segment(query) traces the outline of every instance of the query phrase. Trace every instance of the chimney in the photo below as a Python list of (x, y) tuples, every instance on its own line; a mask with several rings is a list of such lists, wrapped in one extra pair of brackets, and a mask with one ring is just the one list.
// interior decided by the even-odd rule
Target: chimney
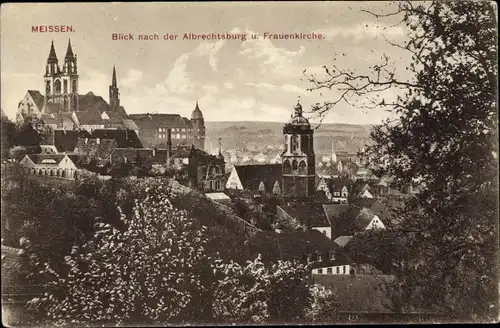
[(167, 129), (167, 163), (170, 160), (171, 156), (172, 145), (171, 138), (171, 129)]
[(167, 129), (167, 148), (170, 152), (172, 147), (171, 136), (171, 129)]
[(97, 138), (96, 141), (96, 142), (99, 146), (100, 142), (100, 138)]

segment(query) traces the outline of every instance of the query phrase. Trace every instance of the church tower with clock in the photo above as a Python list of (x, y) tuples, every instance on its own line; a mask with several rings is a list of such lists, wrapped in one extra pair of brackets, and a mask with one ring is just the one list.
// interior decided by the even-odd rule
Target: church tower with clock
[(314, 142), (313, 137), (314, 131), (311, 127), (309, 122), (303, 115), (302, 106), (298, 102), (294, 109), (295, 112), (290, 121), (283, 127), (284, 141), (284, 151), (281, 156), (282, 160), (282, 193), (284, 197), (309, 198), (314, 196), (315, 190), (315, 163)]

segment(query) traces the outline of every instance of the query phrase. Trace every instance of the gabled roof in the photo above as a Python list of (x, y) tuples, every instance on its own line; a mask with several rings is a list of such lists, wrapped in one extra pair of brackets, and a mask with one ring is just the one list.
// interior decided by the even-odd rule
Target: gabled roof
[(294, 259), (301, 260), (308, 254), (322, 253), (339, 251), (340, 247), (319, 231), (312, 230), (310, 231), (286, 231), (279, 233), (267, 231), (260, 231), (248, 240), (246, 244), (246, 249), (249, 255), (253, 257), (260, 253), (264, 261), (282, 260), (290, 260)]
[(123, 106), (119, 106), (117, 109), (117, 113), (123, 118), (127, 118), (128, 116), (126, 112), (126, 111)]
[(126, 128), (132, 130), (139, 130), (139, 128), (135, 122), (131, 119), (123, 119), (123, 122)]
[(357, 206), (350, 206), (349, 210), (347, 211), (337, 223), (333, 229), (332, 236), (351, 236), (355, 234), (364, 230), (370, 223), (374, 217), (374, 213), (369, 209), (365, 208), (361, 208)]
[(330, 192), (339, 192), (341, 191), (343, 187), (347, 187), (348, 191), (353, 183), (353, 180), (349, 179), (335, 178), (330, 178), (332, 179), (327, 179), (327, 184), (330, 190)]
[(83, 137), (87, 137), (89, 136), (88, 132), (84, 131), (68, 130), (52, 130), (53, 136), (48, 138), (44, 144), (47, 145), (54, 145), (58, 152), (68, 152), (73, 151), (78, 141), (78, 138)]
[(377, 199), (375, 198), (363, 198), (359, 197), (352, 201), (351, 202), (351, 203), (360, 207), (369, 208), (371, 208), (377, 201)]
[(92, 133), (90, 138), (95, 139), (99, 138), (100, 139), (112, 139), (116, 140), (118, 148), (143, 148), (143, 146), (135, 131), (131, 130), (122, 129), (118, 130), (110, 129), (93, 129)]
[(67, 112), (59, 113), (61, 112), (53, 112), (55, 113), (47, 114), (42, 114), (40, 118), (45, 124), (74, 124), (72, 117), (72, 114)]
[(78, 120), (79, 125), (104, 125), (104, 123), (102, 119), (101, 118), (100, 113), (94, 110), (90, 110), (88, 111), (78, 111), (74, 112)]
[(349, 210), (350, 206), (346, 204), (323, 204), (323, 208), (327, 217), (330, 223), (331, 221), (332, 227), (335, 227), (348, 210)]
[(281, 209), (289, 215), (297, 219), (302, 223), (307, 225), (309, 227), (326, 227), (331, 226), (330, 222), (326, 214), (322, 204), (316, 203), (296, 203), (286, 206), (281, 206)]
[[(182, 117), (178, 114), (151, 114), (147, 113), (145, 114), (133, 114), (129, 115), (129, 118), (134, 120), (138, 126), (144, 128), (149, 129), (153, 129), (161, 127), (166, 128), (182, 128), (191, 127), (190, 121)], [(144, 123), (148, 121), (148, 123)]]
[(63, 160), (66, 155), (62, 154), (28, 154), (27, 156), (32, 160), (34, 164), (50, 164), (57, 165)]
[(157, 129), (156, 125), (151, 118), (151, 117), (135, 114), (131, 114), (133, 115), (129, 115), (129, 119), (130, 119), (135, 123), (139, 130), (153, 130)]
[(44, 96), (37, 90), (28, 90), (28, 92), (38, 108), (40, 111), (43, 107), (44, 101)]
[(88, 94), (82, 95), (78, 95), (79, 107), (79, 111), (83, 112), (84, 111), (90, 111), (102, 113), (104, 111), (109, 111), (109, 106), (107, 102), (100, 96), (96, 96), (91, 92), (86, 93)]
[(123, 124), (123, 120), (119, 113), (110, 111), (106, 111), (101, 114), (105, 114), (104, 113), (110, 118), (108, 119), (103, 119), (104, 123), (107, 124)]
[(261, 181), (263, 182), (265, 187), (266, 191), (271, 191), (276, 181), (280, 183), (282, 175), (282, 164), (254, 164), (252, 165), (235, 165), (234, 168), (237, 173), (243, 188), (248, 190), (257, 191), (259, 187)]
[(45, 112), (49, 114), (54, 113), (60, 112), (62, 109), (62, 108), (61, 104), (57, 103), (46, 103), (46, 108)]
[(351, 240), (354, 237), (352, 236), (340, 236), (334, 240), (335, 243), (341, 247), (345, 247)]

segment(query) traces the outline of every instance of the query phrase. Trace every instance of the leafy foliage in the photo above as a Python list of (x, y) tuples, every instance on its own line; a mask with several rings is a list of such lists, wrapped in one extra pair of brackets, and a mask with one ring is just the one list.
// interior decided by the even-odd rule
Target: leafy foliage
[[(415, 185), (423, 187), (416, 197), (410, 199), (398, 213), (401, 247), (395, 256), (399, 281), (393, 285), (394, 305), (400, 310), (422, 308), (445, 311), (465, 319), (490, 320), (498, 318), (498, 182), (497, 43), (497, 25), (495, 8), (491, 2), (455, 1), (436, 1), (424, 3), (402, 1), (395, 4), (396, 10), (385, 14), (371, 13), (380, 19), (393, 16), (400, 18), (408, 34), (404, 44), (388, 43), (410, 54), (412, 59), (407, 68), (413, 77), (406, 80), (399, 79), (397, 69), (391, 69), (388, 56), (384, 56), (383, 64), (372, 66), (369, 73), (341, 69), (335, 65), (324, 69), (328, 77), (324, 80), (308, 77), (316, 89), (328, 88), (338, 91), (340, 96), (333, 101), (315, 108), (318, 113), (324, 113), (340, 102), (364, 98), (366, 108), (379, 107), (392, 111), (398, 118), (376, 127), (371, 135), (375, 143), (366, 152), (377, 174), (391, 176), (398, 187)], [(382, 92), (391, 88), (399, 94), (395, 101), (384, 97)]]
[(120, 230), (100, 220), (96, 220), (94, 237), (80, 246), (74, 246), (70, 254), (65, 257), (66, 270), (55, 270), (37, 256), (30, 241), (23, 243), (31, 260), (39, 270), (35, 273), (49, 288), (44, 296), (32, 299), (29, 303), (29, 310), (39, 314), (38, 319), (45, 318), (47, 324), (65, 325), (72, 324), (88, 325), (155, 324), (193, 322), (203, 321), (244, 323), (255, 322), (305, 320), (311, 301), (308, 280), (308, 267), (297, 263), (281, 262), (266, 267), (259, 258), (242, 265), (232, 261), (228, 263), (207, 249), (209, 235), (206, 228), (188, 216), (186, 211), (175, 209), (169, 199), (172, 191), (168, 186), (145, 188), (146, 198), (136, 201), (132, 216), (121, 214), (127, 228)]

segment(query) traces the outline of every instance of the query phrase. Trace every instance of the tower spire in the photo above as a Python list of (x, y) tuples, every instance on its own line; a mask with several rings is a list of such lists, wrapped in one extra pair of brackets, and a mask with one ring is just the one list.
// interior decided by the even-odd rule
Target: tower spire
[(117, 87), (116, 71), (115, 66), (114, 64), (113, 66), (112, 81), (112, 85), (113, 87)]
[(48, 61), (51, 62), (53, 61), (56, 62), (58, 61), (54, 46), (53, 39), (51, 42), (51, 46), (49, 54)]
[(68, 41), (67, 51), (65, 57), (66, 58), (73, 58), (74, 56), (72, 48), (70, 38)]
[(218, 139), (219, 151), (219, 155), (221, 155), (221, 142), (222, 138), (219, 137)]

